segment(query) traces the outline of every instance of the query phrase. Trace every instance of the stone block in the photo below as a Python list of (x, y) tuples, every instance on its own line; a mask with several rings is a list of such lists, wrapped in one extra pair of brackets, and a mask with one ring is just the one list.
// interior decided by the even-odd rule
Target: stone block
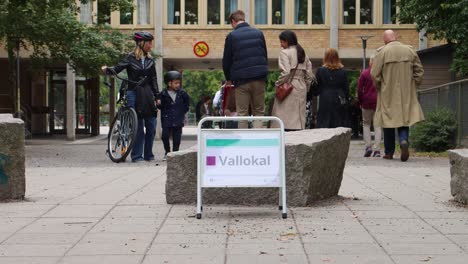
[(450, 185), (451, 189), (451, 193), (455, 200), (459, 202), (464, 204), (468, 204), (468, 149), (461, 149), (457, 150), (448, 150), (451, 167), (450, 169), (451, 177)]
[(0, 200), (11, 199), (23, 199), (25, 194), (25, 161), (24, 122), (20, 119), (15, 118), (10, 114), (0, 114)]
[[(337, 128), (335, 129), (318, 129), (289, 132), (285, 135), (287, 203), (291, 206), (306, 206), (315, 201), (336, 196), (340, 188), (345, 164), (348, 154), (351, 135), (351, 130), (346, 128)], [(197, 190), (197, 146), (185, 150), (168, 154), (167, 166), (166, 201), (170, 204), (196, 204)], [(278, 188), (203, 188), (203, 204), (228, 204), (247, 205), (278, 204), (279, 195)]]

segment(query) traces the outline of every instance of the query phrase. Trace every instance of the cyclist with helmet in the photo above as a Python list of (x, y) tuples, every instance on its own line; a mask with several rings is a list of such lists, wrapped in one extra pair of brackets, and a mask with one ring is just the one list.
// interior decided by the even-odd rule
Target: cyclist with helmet
[(190, 99), (187, 93), (181, 87), (182, 74), (177, 71), (168, 71), (164, 77), (164, 81), (167, 87), (160, 94), (161, 103), (158, 106), (161, 110), (162, 140), (164, 145), (165, 153), (163, 160), (166, 160), (167, 154), (171, 151), (169, 139), (172, 134), (173, 141), (173, 151), (178, 151), (180, 145), (182, 132), (182, 128), (184, 125), (185, 115), (189, 109), (189, 103)]
[(123, 58), (117, 65), (110, 67), (104, 66), (101, 68), (104, 74), (116, 74), (126, 69), (129, 80), (137, 82), (145, 78), (144, 82), (138, 87), (133, 83), (129, 83), (127, 95), (128, 105), (136, 110), (138, 117), (138, 127), (136, 140), (132, 150), (131, 156), (132, 162), (137, 162), (145, 160), (150, 161), (155, 159), (152, 151), (155, 134), (157, 110), (156, 104), (160, 104), (159, 97), (159, 88), (157, 82), (157, 77), (155, 63), (150, 54), (152, 47), (152, 42), (154, 38), (152, 34), (148, 32), (136, 32), (133, 37), (136, 44), (134, 50)]

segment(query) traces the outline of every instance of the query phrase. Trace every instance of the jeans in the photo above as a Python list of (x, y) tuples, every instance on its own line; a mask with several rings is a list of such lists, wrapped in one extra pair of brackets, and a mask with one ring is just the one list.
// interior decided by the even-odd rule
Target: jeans
[[(138, 117), (138, 126), (136, 140), (132, 150), (131, 155), (132, 160), (136, 160), (143, 159), (143, 153), (145, 160), (154, 160), (154, 155), (152, 151), (155, 136), (156, 122), (156, 117), (152, 117), (142, 118)], [(136, 91), (127, 91), (128, 105), (136, 110)], [(146, 131), (145, 134), (144, 127)]]
[[(389, 154), (393, 155), (395, 151), (395, 128), (384, 128), (384, 138), (385, 154)], [(396, 129), (398, 129), (399, 142), (401, 145), (402, 141), (407, 141), (408, 143), (409, 133), (409, 127), (400, 127)]]
[(164, 146), (165, 152), (166, 154), (170, 152), (171, 152), (170, 143), (169, 139), (172, 134), (173, 144), (173, 151), (178, 151), (180, 146), (182, 131), (182, 127), (163, 127), (162, 132), (162, 139)]

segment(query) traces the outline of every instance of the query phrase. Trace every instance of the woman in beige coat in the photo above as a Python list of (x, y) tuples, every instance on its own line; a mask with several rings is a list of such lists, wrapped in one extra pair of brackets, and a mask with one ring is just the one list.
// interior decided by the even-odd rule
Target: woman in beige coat
[[(276, 97), (275, 99), (272, 111), (272, 115), (278, 117), (283, 121), (285, 130), (288, 131), (300, 130), (305, 128), (306, 108), (306, 101), (307, 93), (311, 83), (315, 78), (312, 72), (312, 65), (303, 48), (298, 43), (296, 34), (292, 31), (287, 30), (282, 32), (279, 36), (282, 49), (279, 56), (279, 67), (281, 71), (281, 75), (276, 83), (277, 86), (288, 81), (290, 74), (293, 75), (292, 82), (291, 82), (294, 88), (290, 94), (282, 101), (279, 101)], [(273, 127), (278, 127), (278, 124), (274, 124)]]

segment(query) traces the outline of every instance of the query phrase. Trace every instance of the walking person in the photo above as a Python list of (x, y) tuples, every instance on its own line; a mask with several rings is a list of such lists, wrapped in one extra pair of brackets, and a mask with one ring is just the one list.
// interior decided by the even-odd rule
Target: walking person
[(151, 57), (150, 52), (152, 48), (153, 35), (147, 32), (136, 32), (133, 37), (136, 44), (134, 50), (130, 53), (115, 66), (110, 67), (104, 66), (101, 69), (104, 74), (110, 74), (119, 73), (124, 70), (127, 70), (128, 79), (132, 81), (137, 82), (143, 78), (147, 78), (140, 86), (136, 87), (134, 83), (129, 83), (127, 94), (128, 105), (136, 110), (138, 118), (138, 126), (136, 140), (131, 153), (132, 162), (146, 161), (150, 161), (155, 159), (152, 151), (155, 134), (157, 110), (156, 104), (159, 103), (159, 88), (157, 82), (157, 77), (154, 59)]
[[(206, 117), (213, 116), (213, 110), (212, 101), (210, 96), (204, 96), (203, 101), (203, 102), (200, 106), (200, 111), (201, 117), (202, 119)], [(202, 124), (202, 128), (213, 128), (213, 122), (211, 121), (206, 121)]]
[[(371, 125), (373, 121), (374, 116), (377, 102), (377, 91), (374, 85), (371, 77), (370, 70), (373, 64), (373, 57), (371, 57), (369, 63), (369, 67), (362, 72), (358, 80), (358, 96), (359, 104), (362, 110), (363, 128), (363, 133), (365, 144), (366, 144), (365, 149), (364, 157), (370, 157), (371, 155), (374, 157), (380, 157), (381, 153), (380, 154), (381, 131), (382, 131), (381, 127), (374, 124), (374, 144), (372, 148), (371, 135)], [(371, 154), (374, 149), (373, 155)]]
[(167, 160), (167, 154), (171, 151), (169, 138), (172, 136), (173, 142), (173, 146), (172, 151), (178, 151), (180, 146), (182, 133), (182, 129), (184, 125), (185, 114), (188, 112), (190, 100), (188, 94), (181, 87), (182, 74), (177, 71), (170, 71), (165, 74), (164, 79), (167, 88), (162, 91), (160, 103), (158, 106), (161, 110), (162, 139), (165, 151), (163, 161)]
[(424, 71), (421, 63), (417, 54), (411, 46), (398, 42), (395, 32), (391, 30), (386, 30), (383, 37), (385, 45), (376, 53), (371, 71), (371, 75), (378, 93), (378, 97), (374, 121), (375, 125), (383, 127), (384, 133), (385, 159), (393, 159), (395, 148), (395, 127), (398, 131), (401, 154), (400, 158), (403, 162), (409, 160), (409, 127), (425, 119), (417, 97), (417, 86), (421, 84)]
[(343, 65), (340, 60), (337, 50), (332, 48), (328, 48), (325, 53), (322, 67), (319, 68), (316, 73), (317, 84), (314, 88), (313, 94), (319, 97), (319, 107), (317, 115), (317, 128), (328, 128), (345, 127), (347, 124), (346, 104), (348, 103), (349, 93), (349, 85), (346, 73), (343, 69)]
[[(225, 42), (222, 64), (227, 86), (235, 84), (236, 109), (239, 116), (249, 116), (249, 106), (252, 106), (252, 116), (263, 116), (265, 107), (264, 103), (266, 84), (266, 79), (268, 72), (267, 50), (264, 35), (260, 30), (251, 27), (245, 20), (245, 15), (243, 11), (238, 10), (230, 14), (228, 19), (231, 25), (234, 30), (227, 35)], [(239, 121), (239, 128), (248, 128), (248, 121)], [(254, 121), (253, 128), (262, 128), (262, 121)]]
[[(282, 49), (279, 56), (279, 67), (281, 71), (281, 75), (276, 83), (276, 87), (282, 84), (289, 80), (294, 87), (290, 94), (285, 99), (281, 101), (275, 98), (271, 115), (276, 116), (282, 120), (284, 124), (285, 131), (292, 131), (305, 129), (306, 117), (306, 105), (307, 93), (314, 78), (312, 71), (312, 65), (302, 46), (298, 42), (296, 34), (292, 31), (287, 30), (278, 35)], [(278, 123), (274, 122), (271, 127), (279, 127)]]

